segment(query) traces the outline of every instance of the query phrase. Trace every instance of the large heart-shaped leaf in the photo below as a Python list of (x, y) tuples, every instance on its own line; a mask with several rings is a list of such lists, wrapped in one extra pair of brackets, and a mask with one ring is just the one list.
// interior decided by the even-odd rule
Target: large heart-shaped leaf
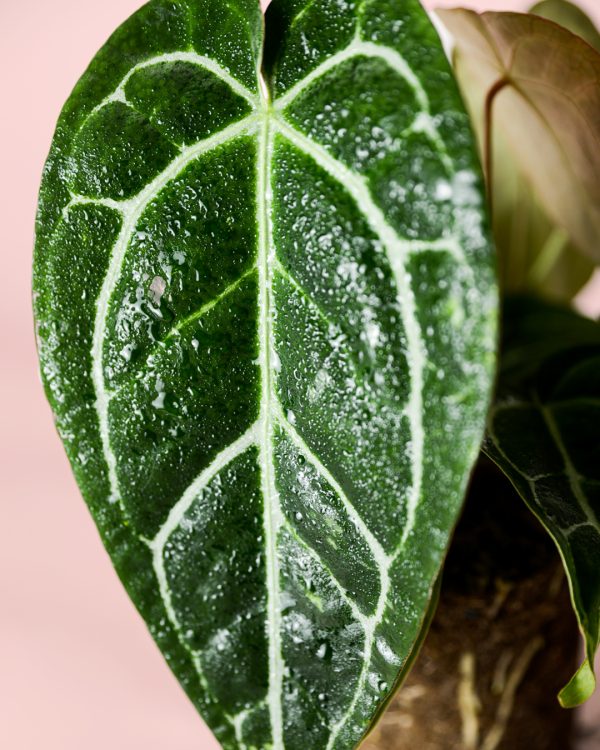
[(494, 231), (500, 259), (503, 288), (510, 292), (532, 291), (569, 301), (590, 276), (600, 256), (598, 240), (600, 226), (600, 54), (572, 32), (538, 16), (513, 13), (478, 13), (460, 9), (439, 11), (440, 18), (454, 38), (454, 68), (469, 108), (488, 167), (488, 180), (492, 197)]
[(422, 634), (435, 582), (482, 434), (493, 359), (496, 302), (491, 254), (483, 222), (480, 180), (466, 117), (437, 37), (417, 1), (374, 0), (356, 5), (327, 0), (274, 2), (267, 15), (265, 83), (260, 77), (263, 30), (258, 6), (250, 0), (154, 0), (121, 27), (93, 61), (62, 113), (41, 189), (35, 264), (36, 311), (43, 379), (74, 470), (116, 568), (180, 681), (225, 748), (354, 748), (404, 674)]
[(507, 475), (532, 511), (539, 519), (557, 544), (569, 579), (574, 606), (585, 640), (587, 660), (559, 697), (565, 706), (576, 705), (589, 697), (596, 684), (591, 669), (600, 638), (600, 447), (598, 439), (598, 424), (600, 413), (600, 325), (567, 310), (526, 298), (507, 301), (504, 318), (503, 355), (499, 381), (497, 402), (492, 409), (485, 451)]

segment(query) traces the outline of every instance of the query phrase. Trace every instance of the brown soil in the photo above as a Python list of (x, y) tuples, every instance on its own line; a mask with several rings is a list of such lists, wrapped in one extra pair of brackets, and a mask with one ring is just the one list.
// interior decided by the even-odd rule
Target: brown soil
[(578, 632), (562, 567), (553, 543), (501, 474), (489, 462), (482, 460), (473, 479), (464, 515), (458, 526), (445, 569), (439, 606), (430, 631), (409, 678), (360, 750), (570, 750), (573, 746), (573, 713), (560, 708), (555, 695), (577, 668)]

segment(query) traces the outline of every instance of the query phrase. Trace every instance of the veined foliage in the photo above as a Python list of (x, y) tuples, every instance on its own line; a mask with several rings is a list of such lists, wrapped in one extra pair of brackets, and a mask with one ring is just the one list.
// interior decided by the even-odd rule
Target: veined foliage
[(497, 399), (491, 410), (488, 433), (484, 449), (503, 471), (554, 540), (561, 556), (569, 582), (574, 609), (584, 638), (586, 661), (558, 697), (564, 706), (572, 707), (588, 699), (595, 689), (594, 660), (600, 639), (600, 589), (597, 572), (600, 565), (600, 472), (597, 465), (600, 452), (597, 437), (597, 426), (600, 413), (600, 325), (567, 309), (527, 297), (517, 297), (506, 300), (503, 322), (503, 345)]
[(355, 747), (408, 669), (427, 620), (434, 587), (482, 435), (494, 357), (496, 301), (493, 261), (485, 225), (480, 178), (468, 122), (439, 41), (418, 1), (275, 0), (267, 13), (265, 33), (258, 5), (250, 0), (153, 0), (118, 29), (84, 74), (61, 115), (44, 176), (38, 213), (34, 287), (40, 356), (45, 387), (77, 479), (120, 577), (180, 682), (225, 748), (340, 750)]

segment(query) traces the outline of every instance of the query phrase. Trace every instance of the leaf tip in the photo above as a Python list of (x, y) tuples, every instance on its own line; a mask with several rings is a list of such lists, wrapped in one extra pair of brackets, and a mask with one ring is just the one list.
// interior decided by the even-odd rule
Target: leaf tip
[(560, 705), (564, 708), (574, 708), (584, 703), (591, 697), (595, 690), (596, 686), (596, 679), (591, 665), (588, 659), (586, 659), (565, 687), (559, 692), (558, 697)]

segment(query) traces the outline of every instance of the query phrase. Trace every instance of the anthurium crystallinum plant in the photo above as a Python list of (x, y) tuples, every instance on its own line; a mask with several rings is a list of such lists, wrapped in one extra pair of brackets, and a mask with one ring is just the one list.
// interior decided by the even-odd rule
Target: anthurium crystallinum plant
[[(446, 553), (480, 449), (507, 475), (506, 498), (519, 494), (559, 547), (586, 647), (586, 662), (561, 694), (563, 705), (577, 705), (593, 691), (592, 661), (598, 640), (600, 538), (597, 517), (600, 483), (595, 411), (600, 410), (598, 325), (566, 307), (597, 261), (599, 101), (599, 54), (572, 32), (538, 16), (448, 11), (441, 20), (454, 38), (453, 72), (430, 20), (417, 1), (274, 0), (263, 17), (255, 0), (152, 0), (121, 26), (94, 58), (62, 111), (44, 172), (36, 228), (34, 302), (42, 377), (72, 467), (116, 570), (172, 670), (224, 749), (352, 750), (367, 736), (406, 678), (434, 615)], [(459, 744), (494, 750), (506, 730), (505, 707), (485, 739), (477, 705), (474, 653), (460, 659)], [(532, 221), (520, 245), (507, 228), (516, 206)], [(405, 721), (388, 742), (388, 747), (417, 747)], [(533, 71), (536, 53), (556, 51), (557, 63)], [(502, 306), (504, 341), (498, 363), (496, 329)], [(525, 185), (532, 198), (526, 207), (513, 195)], [(500, 304), (492, 234), (500, 253)], [(478, 148), (487, 175), (490, 213), (480, 170)], [(534, 153), (538, 143), (549, 155), (544, 167)], [(519, 123), (527, 123), (528, 141), (518, 138)], [(521, 679), (539, 644), (522, 663)], [(497, 394), (486, 424), (495, 377)], [(569, 4), (551, 2), (547, 15)], [(469, 503), (478, 501), (474, 480)]]

